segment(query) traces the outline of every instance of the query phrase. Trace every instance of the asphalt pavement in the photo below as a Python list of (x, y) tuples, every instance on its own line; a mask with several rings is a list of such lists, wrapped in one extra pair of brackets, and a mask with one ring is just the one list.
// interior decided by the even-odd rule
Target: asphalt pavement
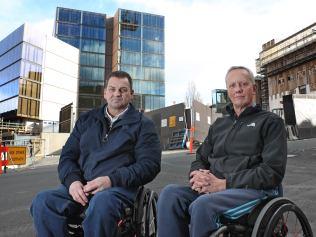
[[(40, 161), (38, 161), (32, 166), (15, 171), (11, 170), (6, 174), (0, 175), (0, 237), (4, 237), (23, 236), (27, 237), (35, 236), (32, 224), (32, 220), (29, 214), (29, 208), (31, 201), (35, 194), (42, 190), (56, 187), (59, 183), (56, 170), (59, 157), (47, 157)], [(316, 139), (293, 141), (288, 142), (288, 158), (286, 175), (283, 183), (284, 189), (284, 195), (292, 200), (301, 208), (308, 218), (311, 224), (314, 233), (316, 233), (316, 177), (315, 173), (316, 167)], [(166, 185), (170, 183), (188, 184), (188, 172), (190, 164), (194, 158), (196, 154), (191, 154), (187, 151), (169, 151), (163, 153), (162, 162), (162, 170), (155, 180), (149, 184), (147, 186), (158, 192)]]

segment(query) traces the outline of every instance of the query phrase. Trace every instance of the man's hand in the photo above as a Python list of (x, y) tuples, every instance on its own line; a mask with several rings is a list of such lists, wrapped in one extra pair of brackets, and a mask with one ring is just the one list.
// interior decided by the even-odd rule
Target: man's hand
[(79, 203), (83, 206), (85, 206), (88, 202), (87, 196), (84, 191), (83, 188), (84, 187), (82, 183), (79, 181), (75, 181), (70, 185), (69, 189), (69, 193), (75, 201)]
[(94, 194), (98, 192), (111, 187), (111, 181), (109, 177), (107, 176), (104, 176), (96, 178), (94, 180), (87, 182), (87, 183), (84, 187), (84, 189), (83, 189), (85, 193), (89, 193)]
[(191, 179), (190, 180), (191, 188), (196, 191), (200, 193), (209, 193), (221, 191), (226, 189), (226, 180), (224, 179), (219, 179), (215, 176), (208, 170), (204, 170), (200, 169), (200, 170), (193, 171), (190, 175)]
[(196, 191), (199, 192), (202, 187), (207, 186), (210, 184), (211, 180), (208, 174), (211, 173), (207, 170), (205, 170), (199, 169), (201, 170), (196, 170), (191, 172), (190, 175), (191, 179), (190, 180), (191, 188)]

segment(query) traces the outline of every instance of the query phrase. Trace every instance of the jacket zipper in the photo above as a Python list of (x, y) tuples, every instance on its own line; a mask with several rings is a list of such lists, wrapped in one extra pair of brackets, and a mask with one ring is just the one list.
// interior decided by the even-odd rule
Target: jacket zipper
[(233, 130), (234, 130), (237, 125), (237, 120), (239, 119), (234, 119), (234, 121), (232, 127), (228, 133), (225, 139), (224, 146), (224, 150), (227, 155), (228, 153), (226, 148), (227, 146), (226, 147), (227, 139), (230, 135)]
[(111, 132), (113, 125), (112, 123), (109, 128), (109, 129), (105, 135), (102, 140), (103, 140), (104, 144), (107, 140), (110, 132)]

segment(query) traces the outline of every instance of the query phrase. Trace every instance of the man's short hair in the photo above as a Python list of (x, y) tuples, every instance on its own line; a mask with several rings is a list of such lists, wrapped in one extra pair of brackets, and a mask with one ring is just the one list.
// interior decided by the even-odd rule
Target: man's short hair
[(233, 66), (229, 68), (226, 74), (225, 78), (225, 82), (227, 82), (227, 77), (228, 75), (231, 71), (239, 69), (244, 70), (248, 73), (250, 82), (253, 84), (255, 84), (255, 80), (254, 75), (252, 71), (246, 67), (242, 66)]
[(123, 78), (127, 78), (129, 82), (131, 91), (133, 88), (132, 83), (132, 79), (131, 77), (127, 72), (123, 71), (114, 71), (110, 73), (105, 81), (105, 88), (107, 88), (108, 82), (111, 77), (116, 77), (121, 79)]

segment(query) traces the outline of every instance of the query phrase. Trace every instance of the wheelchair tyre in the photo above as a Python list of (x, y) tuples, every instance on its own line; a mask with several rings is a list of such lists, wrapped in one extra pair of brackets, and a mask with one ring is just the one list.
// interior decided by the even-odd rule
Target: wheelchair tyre
[(157, 234), (157, 204), (158, 196), (156, 192), (152, 191), (151, 191), (146, 209), (145, 218), (145, 237), (155, 237)]
[(288, 199), (283, 197), (278, 197), (280, 198), (275, 198), (270, 201), (263, 207), (258, 216), (255, 222), (252, 232), (251, 237), (263, 237), (268, 223), (273, 215), (276, 211), (281, 205), (289, 203), (293, 204), (293, 202), (292, 201)]
[(138, 198), (139, 202), (137, 204), (135, 208), (134, 218), (134, 222), (136, 226), (136, 236), (139, 237), (147, 237), (146, 228), (146, 215), (148, 207), (151, 191), (147, 188), (142, 188), (139, 193), (139, 197)]
[(310, 225), (305, 215), (298, 206), (293, 203), (286, 203), (279, 207), (271, 218), (265, 230), (264, 237), (276, 236), (280, 237), (287, 236), (297, 236), (312, 237), (313, 235)]

